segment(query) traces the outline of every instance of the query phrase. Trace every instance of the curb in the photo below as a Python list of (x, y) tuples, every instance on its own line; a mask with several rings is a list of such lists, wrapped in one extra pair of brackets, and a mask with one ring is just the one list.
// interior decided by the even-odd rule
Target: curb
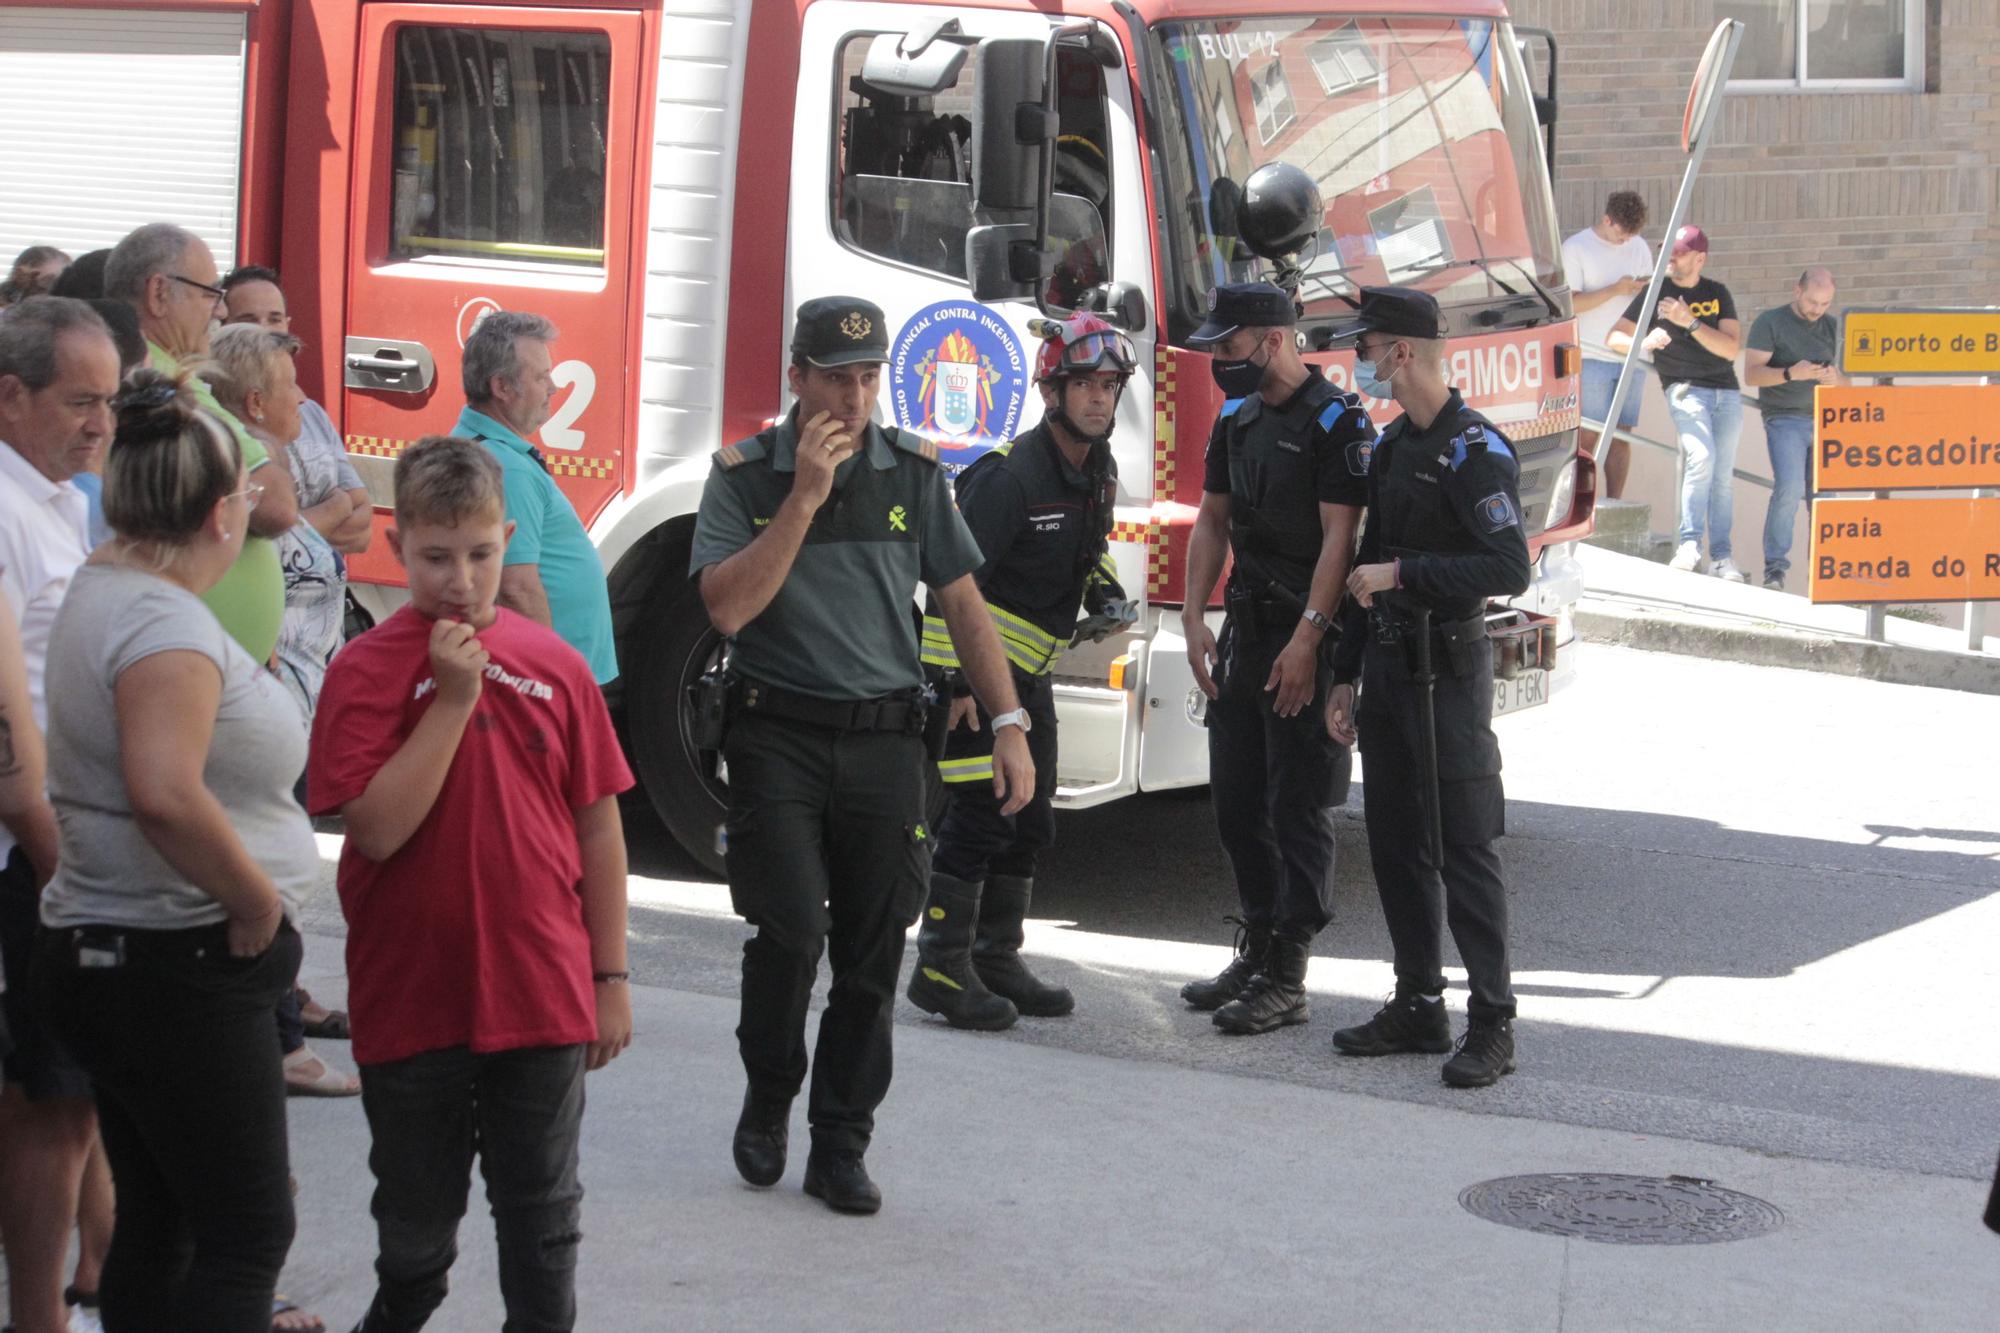
[(1724, 624), (1661, 613), (1638, 614), (1579, 606), (1574, 621), (1584, 641), (1751, 664), (1809, 670), (1883, 682), (2000, 696), (2000, 657), (1950, 652), (1779, 627), (1768, 623)]

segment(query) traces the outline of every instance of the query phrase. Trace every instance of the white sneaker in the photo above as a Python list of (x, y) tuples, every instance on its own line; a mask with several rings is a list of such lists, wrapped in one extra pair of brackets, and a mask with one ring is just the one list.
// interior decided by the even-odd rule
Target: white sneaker
[(71, 1306), (69, 1310), (68, 1333), (103, 1333), (103, 1327), (95, 1309), (87, 1309), (80, 1304)]
[(1725, 557), (1710, 563), (1709, 574), (1726, 581), (1739, 584), (1745, 583), (1745, 576), (1730, 558)]
[(1681, 571), (1695, 571), (1701, 563), (1701, 549), (1698, 542), (1686, 541), (1680, 544), (1669, 563), (1670, 568)]

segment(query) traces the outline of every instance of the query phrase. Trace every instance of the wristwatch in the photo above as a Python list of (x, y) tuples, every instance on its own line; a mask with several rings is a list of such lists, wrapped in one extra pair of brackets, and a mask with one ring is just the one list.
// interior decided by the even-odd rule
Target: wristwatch
[(1308, 606), (1302, 613), (1301, 618), (1307, 623), (1324, 634), (1332, 632), (1333, 624), (1329, 617), (1325, 614)]
[(1026, 708), (1017, 708), (1012, 711), (995, 715), (990, 720), (991, 729), (997, 734), (998, 729), (1007, 726), (1018, 726), (1026, 735), (1031, 729), (1031, 721)]

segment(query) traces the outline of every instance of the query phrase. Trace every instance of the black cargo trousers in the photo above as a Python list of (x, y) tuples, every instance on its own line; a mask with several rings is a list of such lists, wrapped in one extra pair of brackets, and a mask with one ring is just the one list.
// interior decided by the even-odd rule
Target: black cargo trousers
[(1512, 1018), (1515, 1008), (1507, 946), (1508, 909), (1497, 840), (1505, 830), (1499, 746), (1491, 728), (1494, 647), (1483, 637), (1467, 645), (1456, 674), (1446, 644), (1433, 630), (1434, 696), (1444, 865), (1431, 864), (1420, 721), (1422, 694), (1404, 646), (1371, 642), (1367, 649), (1356, 716), (1359, 745), (1365, 761), (1365, 812), (1372, 866), (1392, 945), (1398, 988), (1432, 995), (1443, 992), (1442, 929), (1447, 920), (1470, 981), (1469, 1013), (1479, 1019)]
[(1029, 715), (1028, 747), (1036, 772), (1035, 796), (1013, 816), (1000, 813), (1006, 799), (994, 795), (992, 760), (994, 737), (989, 712), (978, 708), (979, 731), (962, 726), (950, 733), (941, 769), (949, 802), (937, 828), (935, 867), (939, 872), (970, 883), (984, 883), (990, 875), (1034, 878), (1039, 854), (1054, 843), (1055, 825), (1052, 802), (1058, 776), (1058, 726), (1051, 675), (1030, 676), (1016, 668), (1011, 675), (1021, 706)]
[(892, 1075), (892, 1016), (907, 928), (915, 922), (929, 881), (932, 837), (924, 821), (926, 756), (921, 736), (898, 731), (850, 731), (753, 713), (734, 715), (724, 745), (730, 784), (725, 863), (734, 907), (758, 932), (744, 944), (739, 1047), (751, 1090), (774, 1101), (796, 1096), (808, 1072), (804, 1025), (821, 954), (830, 945), (832, 984), (813, 1059), (808, 1118), (816, 1149), (865, 1151)]
[(1331, 676), (1322, 656), (1311, 702), (1294, 718), (1278, 717), (1273, 708), (1276, 692), (1263, 689), (1277, 658), (1292, 638), (1298, 615), (1294, 612), (1282, 616), (1230, 615), (1218, 642), (1217, 697), (1207, 706), (1211, 791), (1219, 838), (1233, 868), (1244, 920), (1253, 932), (1270, 930), (1309, 942), (1333, 916), (1334, 811), (1346, 802), (1351, 770), (1349, 749), (1328, 737), (1322, 716)]

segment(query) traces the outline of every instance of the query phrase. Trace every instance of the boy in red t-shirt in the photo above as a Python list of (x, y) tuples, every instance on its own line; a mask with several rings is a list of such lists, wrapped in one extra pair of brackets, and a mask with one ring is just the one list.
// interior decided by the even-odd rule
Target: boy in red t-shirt
[(630, 1042), (632, 1020), (626, 968), (626, 857), (616, 795), (633, 784), (588, 664), (551, 630), (495, 605), (508, 536), (501, 471), (489, 453), (472, 441), (432, 436), (404, 452), (395, 467), (396, 525), (387, 535), (408, 575), (411, 603), (335, 656), (315, 715), (308, 784), (313, 812), (342, 814), (347, 832), (336, 881), (346, 919), (350, 1017), (371, 1134), (379, 1249), (377, 1291), (361, 1333), (419, 1330), (444, 1297), (477, 1149), (495, 1219), (508, 1328), (571, 1329), (575, 1320), (574, 1276), (579, 1228), (578, 1158), (585, 1070), (601, 1068)]

